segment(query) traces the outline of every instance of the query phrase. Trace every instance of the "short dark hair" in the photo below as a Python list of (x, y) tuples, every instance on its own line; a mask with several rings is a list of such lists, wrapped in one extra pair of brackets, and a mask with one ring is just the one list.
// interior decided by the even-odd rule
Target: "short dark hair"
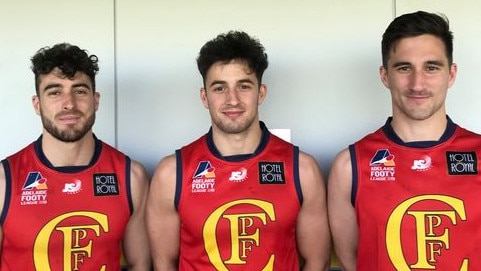
[(410, 37), (414, 37), (425, 34), (430, 34), (440, 39), (444, 43), (449, 65), (453, 64), (453, 35), (449, 28), (449, 21), (446, 15), (430, 13), (423, 11), (418, 11), (416, 12), (402, 15), (396, 18), (389, 24), (382, 37), (382, 58), (383, 66), (387, 68), (387, 64), (390, 52), (402, 38)]
[(263, 46), (259, 41), (260, 40), (250, 37), (247, 33), (240, 31), (229, 31), (228, 33), (220, 34), (215, 38), (207, 42), (200, 50), (197, 60), (197, 65), (205, 83), (207, 72), (213, 64), (220, 61), (228, 63), (233, 60), (245, 61), (250, 70), (254, 72), (259, 82), (257, 83), (261, 84), (263, 74), (268, 66), (268, 62), (267, 55)]
[(77, 46), (66, 43), (60, 43), (50, 47), (44, 47), (38, 50), (31, 60), (32, 65), (31, 68), (35, 76), (35, 85), (37, 94), (39, 94), (40, 76), (42, 75), (49, 74), (54, 68), (59, 68), (67, 78), (73, 78), (77, 72), (83, 72), (91, 79), (93, 90), (95, 90), (95, 76), (99, 70), (98, 63), (98, 59), (96, 55), (89, 55), (86, 50), (81, 49)]

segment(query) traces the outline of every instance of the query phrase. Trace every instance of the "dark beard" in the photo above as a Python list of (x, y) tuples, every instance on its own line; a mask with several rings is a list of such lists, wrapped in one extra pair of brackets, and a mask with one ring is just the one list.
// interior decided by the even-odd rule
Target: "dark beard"
[(93, 113), (87, 120), (84, 126), (79, 129), (69, 129), (64, 131), (60, 131), (49, 119), (45, 118), (42, 113), (41, 117), (44, 129), (49, 133), (55, 138), (63, 142), (70, 143), (78, 141), (84, 137), (92, 128), (94, 124), (95, 120), (95, 113)]

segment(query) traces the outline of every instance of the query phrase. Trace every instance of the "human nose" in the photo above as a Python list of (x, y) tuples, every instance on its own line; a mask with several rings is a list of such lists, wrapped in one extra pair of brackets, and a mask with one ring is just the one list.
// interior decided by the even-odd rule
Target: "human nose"
[(226, 91), (226, 99), (228, 104), (233, 105), (237, 104), (239, 102), (238, 91), (237, 93), (236, 89), (231, 88)]
[(66, 93), (63, 98), (63, 109), (66, 110), (70, 110), (74, 108), (75, 108), (75, 97), (73, 93)]
[(416, 70), (418, 71), (414, 71), (411, 75), (411, 89), (415, 91), (420, 91), (424, 89), (425, 81), (425, 75), (423, 71), (421, 70)]

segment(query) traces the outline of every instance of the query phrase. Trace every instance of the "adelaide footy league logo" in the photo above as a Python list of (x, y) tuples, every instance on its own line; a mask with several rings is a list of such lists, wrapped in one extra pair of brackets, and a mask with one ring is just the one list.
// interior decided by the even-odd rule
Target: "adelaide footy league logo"
[(387, 149), (378, 149), (370, 161), (371, 170), (370, 179), (372, 181), (395, 181), (395, 162), (394, 160), (395, 156)]
[(47, 179), (42, 176), (40, 172), (30, 172), (27, 176), (24, 184), (22, 188), (22, 192), (20, 204), (23, 205), (32, 205), (47, 204), (47, 193), (48, 189), (47, 184)]
[(196, 193), (215, 192), (215, 168), (211, 165), (210, 161), (200, 161), (198, 166), (192, 178), (191, 192)]

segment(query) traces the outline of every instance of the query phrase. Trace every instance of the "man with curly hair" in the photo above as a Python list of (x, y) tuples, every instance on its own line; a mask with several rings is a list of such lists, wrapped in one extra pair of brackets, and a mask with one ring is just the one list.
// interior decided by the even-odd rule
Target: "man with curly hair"
[(97, 56), (90, 54), (76, 46), (63, 43), (40, 49), (32, 58), (32, 70), (35, 76), (36, 95), (31, 100), (36, 113), (41, 117), (43, 132), (37, 140), (2, 161), (0, 169), (0, 196), (1, 224), (0, 233), (1, 247), (0, 270), (5, 271), (32, 270), (47, 271), (52, 270), (119, 271), (123, 255), (130, 270), (147, 271), (151, 266), (144, 221), (145, 198), (148, 188), (148, 177), (142, 165), (97, 138), (92, 130), (100, 96), (95, 87), (95, 77), (99, 69)]

